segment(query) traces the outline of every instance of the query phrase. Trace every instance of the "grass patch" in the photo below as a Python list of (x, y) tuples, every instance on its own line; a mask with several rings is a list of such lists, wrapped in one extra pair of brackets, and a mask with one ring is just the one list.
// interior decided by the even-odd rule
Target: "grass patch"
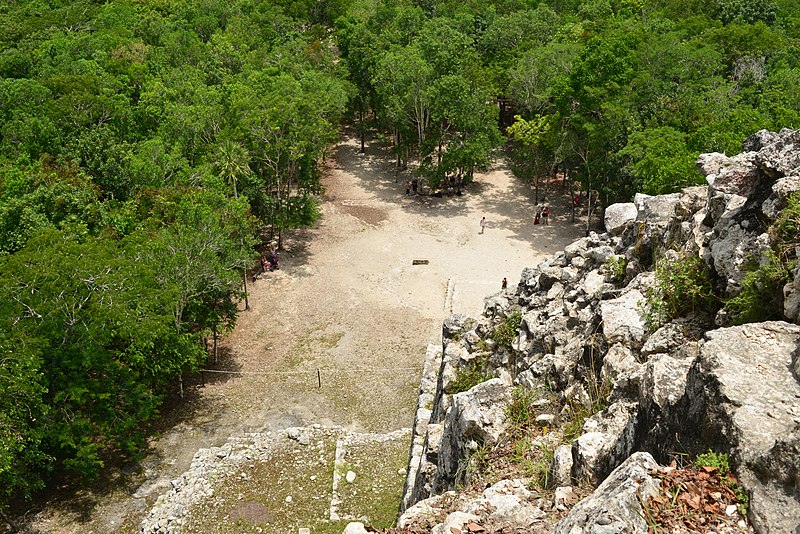
[[(405, 479), (405, 475), (398, 472), (406, 469), (408, 458), (408, 434), (403, 437), (382, 442), (369, 442), (346, 445), (344, 461), (346, 466), (338, 487), (338, 496), (341, 501), (338, 512), (340, 517), (349, 521), (356, 520), (378, 529), (392, 527), (397, 519)], [(356, 473), (356, 479), (351, 483), (347, 483), (344, 478), (348, 469)]]
[(491, 337), (499, 346), (510, 348), (514, 340), (516, 339), (518, 331), (522, 321), (522, 314), (519, 312), (515, 312), (505, 318), (503, 322), (499, 325), (491, 335)]
[[(190, 518), (182, 531), (189, 533), (204, 533), (213, 532), (223, 534), (281, 532), (296, 532), (301, 527), (308, 527), (316, 534), (340, 534), (346, 525), (344, 521), (334, 522), (329, 521), (329, 511), (333, 472), (336, 435), (328, 435), (324, 437), (314, 434), (310, 445), (304, 446), (289, 441), (264, 461), (243, 464), (237, 474), (221, 478), (214, 482), (214, 495), (192, 508)], [(291, 502), (286, 501), (288, 495), (292, 497)]]
[(494, 376), (492, 372), (486, 369), (488, 365), (488, 357), (479, 357), (471, 362), (461, 367), (456, 368), (456, 375), (454, 379), (451, 383), (448, 392), (454, 394), (469, 390), (476, 385), (491, 379)]

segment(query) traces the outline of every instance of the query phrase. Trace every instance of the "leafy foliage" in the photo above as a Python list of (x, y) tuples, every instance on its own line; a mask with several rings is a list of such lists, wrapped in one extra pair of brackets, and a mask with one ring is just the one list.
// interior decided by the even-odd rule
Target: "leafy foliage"
[(519, 312), (515, 312), (505, 318), (501, 324), (495, 329), (491, 336), (493, 340), (497, 342), (500, 346), (510, 347), (518, 335), (518, 331), (522, 321), (522, 314)]
[(201, 7), (190, 2), (89, 1), (43, 3), (23, 0), (0, 8), (0, 294), (0, 507), (19, 496), (30, 496), (54, 475), (93, 478), (111, 458), (135, 454), (142, 446), (148, 426), (178, 378), (204, 364), (203, 334), (230, 329), (237, 319), (243, 272), (255, 258), (255, 236), (314, 223), (319, 215), (314, 195), (321, 191), (319, 164), (335, 135), (351, 89), (327, 31), (317, 26), (343, 14), (350, 2), (312, 6), (289, 2), (203, 1)]
[(623, 256), (610, 256), (604, 267), (608, 280), (615, 283), (619, 283), (623, 281), (626, 275), (627, 259)]
[(792, 280), (797, 264), (796, 247), (800, 242), (800, 235), (797, 230), (800, 226), (800, 194), (794, 192), (788, 199), (786, 208), (782, 210), (770, 228), (773, 239), (773, 249), (767, 251), (761, 261), (751, 265), (744, 277), (738, 294), (725, 301), (725, 308), (735, 324), (740, 324), (770, 320), (778, 320), (783, 318), (784, 286)]
[(488, 361), (484, 358), (476, 358), (475, 360), (467, 364), (456, 369), (456, 375), (450, 386), (450, 391), (454, 394), (466, 391), (479, 384), (493, 378), (493, 373), (487, 369)]
[(655, 274), (655, 284), (646, 289), (646, 318), (649, 328), (653, 329), (675, 318), (692, 313), (704, 312), (709, 313), (714, 312), (719, 304), (710, 275), (710, 271), (701, 258), (690, 254), (670, 259), (663, 258), (657, 262)]

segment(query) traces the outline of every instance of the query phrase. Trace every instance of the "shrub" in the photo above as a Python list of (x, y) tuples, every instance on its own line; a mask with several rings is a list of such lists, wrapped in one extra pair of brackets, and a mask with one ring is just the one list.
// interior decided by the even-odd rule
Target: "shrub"
[(646, 302), (645, 318), (648, 327), (653, 330), (671, 320), (692, 313), (703, 312), (714, 313), (720, 304), (715, 293), (710, 272), (704, 262), (698, 256), (684, 255), (672, 261), (663, 259), (657, 262), (654, 285), (645, 290)]
[(723, 453), (717, 453), (710, 450), (706, 453), (703, 453), (698, 455), (695, 460), (695, 464), (699, 467), (711, 467), (717, 469), (722, 476), (730, 472), (729, 458), (727, 454)]
[(522, 315), (520, 312), (516, 312), (506, 317), (502, 324), (501, 323), (490, 337), (501, 346), (510, 347), (517, 335), (517, 333), (522, 321)]
[(739, 485), (731, 473), (729, 457), (726, 453), (718, 453), (710, 450), (706, 453), (698, 454), (695, 460), (695, 465), (699, 467), (709, 467), (717, 470), (721, 480), (731, 488), (735, 495), (738, 502), (737, 507), (739, 512), (742, 516), (746, 516), (749, 503), (749, 497)]
[(782, 210), (770, 228), (770, 232), (773, 243), (772, 248), (765, 256), (766, 262), (752, 263), (742, 282), (740, 292), (725, 302), (725, 307), (735, 325), (783, 318), (783, 287), (791, 281), (797, 264), (796, 247), (800, 240), (800, 193), (793, 193), (788, 200), (787, 207)]
[(606, 261), (605, 267), (607, 278), (611, 283), (621, 283), (625, 278), (628, 261), (624, 256), (612, 256)]
[(729, 313), (734, 324), (740, 324), (781, 319), (783, 315), (783, 286), (791, 280), (796, 261), (783, 262), (776, 253), (769, 251), (767, 255), (768, 262), (748, 272), (744, 277), (739, 294), (725, 302), (725, 308)]
[(472, 362), (456, 369), (456, 376), (451, 385), (451, 389), (453, 394), (466, 391), (478, 384), (493, 378), (493, 375), (486, 367), (489, 361), (485, 358), (478, 358)]

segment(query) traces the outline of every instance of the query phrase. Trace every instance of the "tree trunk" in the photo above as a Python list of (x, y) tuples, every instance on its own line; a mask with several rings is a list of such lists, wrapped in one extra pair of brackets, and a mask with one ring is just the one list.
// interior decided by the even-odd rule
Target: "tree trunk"
[(218, 336), (217, 327), (215, 323), (212, 330), (213, 332), (213, 346), (214, 364), (217, 365), (218, 363)]
[(360, 142), (361, 148), (360, 150), (362, 154), (365, 153), (365, 135), (366, 129), (364, 123), (364, 116), (363, 103), (361, 103), (359, 111), (360, 117), (359, 121), (360, 123)]
[(593, 207), (592, 198), (593, 197), (591, 187), (591, 179), (589, 179), (587, 183), (587, 212), (586, 223), (585, 236), (589, 236), (591, 224), (591, 216)]
[[(572, 180), (569, 180), (570, 203), (571, 207), (571, 222), (575, 224), (576, 209), (576, 205), (574, 201), (575, 196), (573, 184)], [(565, 181), (569, 179), (568, 174), (568, 169), (565, 161), (564, 163), (563, 172)]]
[(244, 289), (245, 309), (249, 310), (248, 292), (247, 289), (247, 276), (246, 269), (243, 269), (243, 285)]

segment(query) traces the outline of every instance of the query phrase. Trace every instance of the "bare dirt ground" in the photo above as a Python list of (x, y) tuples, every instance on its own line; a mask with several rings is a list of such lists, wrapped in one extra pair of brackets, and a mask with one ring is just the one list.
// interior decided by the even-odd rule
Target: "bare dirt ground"
[[(440, 343), (441, 320), (451, 312), (480, 315), (485, 297), (498, 291), (505, 276), (512, 290), (525, 267), (532, 266), (583, 234), (581, 224), (569, 224), (568, 199), (558, 188), (551, 197), (551, 226), (532, 225), (535, 208), (530, 188), (514, 179), (502, 163), (476, 178), (460, 197), (405, 196), (403, 184), (410, 174), (395, 175), (391, 159), (384, 148), (374, 143), (361, 155), (355, 138), (346, 135), (328, 160), (321, 220), (315, 228), (290, 233), (281, 256), (281, 269), (249, 285), (249, 310), (243, 311), (234, 332), (223, 339), (220, 361), (213, 367), (221, 373), (204, 373), (205, 384), (192, 386), (185, 402), (168, 412), (162, 432), (152, 439), (149, 453), (141, 462), (115, 473), (98, 488), (54, 498), (46, 507), (31, 510), (23, 522), (25, 531), (47, 533), (138, 533), (138, 524), (156, 498), (168, 488), (171, 480), (185, 471), (198, 448), (221, 445), (235, 432), (264, 431), (309, 424), (338, 425), (354, 431), (387, 432), (412, 425), (421, 365), (428, 343)], [(479, 221), (485, 215), (488, 225), (481, 235)], [(415, 259), (429, 260), (426, 265), (412, 265)]]

